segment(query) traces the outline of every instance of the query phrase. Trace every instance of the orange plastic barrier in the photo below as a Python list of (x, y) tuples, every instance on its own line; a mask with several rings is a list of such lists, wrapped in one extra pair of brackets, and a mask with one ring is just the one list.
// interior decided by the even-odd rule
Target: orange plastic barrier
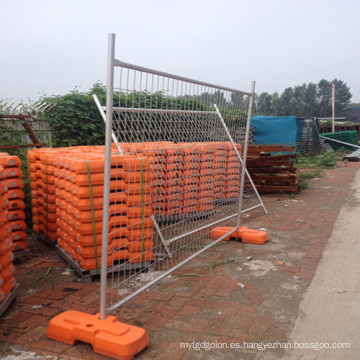
[[(152, 229), (151, 215), (169, 215), (200, 213), (212, 210), (216, 199), (237, 197), (239, 193), (238, 188), (241, 167), (234, 150), (229, 142), (186, 143), (158, 142), (143, 142), (145, 143), (121, 144), (126, 155), (119, 155), (114, 145), (111, 160), (111, 177), (110, 214), (118, 214), (110, 217), (110, 226), (118, 226), (128, 241), (137, 236), (132, 230)], [(94, 242), (99, 245), (101, 241), (102, 210), (103, 206), (104, 156), (104, 146), (30, 150), (28, 154), (32, 193), (34, 229), (52, 237), (60, 230), (59, 239), (63, 247), (80, 261), (81, 258), (74, 247), (75, 242), (81, 246), (93, 246)], [(21, 209), (21, 204), (13, 201), (11, 209)], [(147, 241), (152, 239), (152, 235), (142, 234)], [(4, 183), (4, 191), (7, 191), (8, 183)], [(80, 244), (76, 237), (84, 241)], [(238, 150), (241, 151), (241, 146), (237, 145)], [(95, 226), (95, 237), (93, 233)]]
[[(224, 240), (237, 239), (241, 239), (241, 242), (261, 245), (265, 243), (268, 239), (268, 235), (266, 231), (262, 231), (250, 229), (246, 227), (239, 227), (239, 229), (231, 234), (232, 235), (227, 236)], [(233, 230), (235, 228), (229, 227), (217, 227), (212, 230), (211, 235), (212, 239), (218, 239)]]
[(23, 174), (20, 168), (21, 162), (19, 158), (15, 156), (11, 156), (6, 153), (1, 153), (0, 158), (0, 162), (3, 166), (0, 166), (0, 209), (0, 222), (1, 226), (0, 235), (0, 276), (6, 283), (2, 287), (7, 295), (16, 284), (14, 277), (8, 281), (10, 275), (6, 272), (12, 262), (13, 257), (12, 252), (28, 249), (26, 241), (26, 230), (24, 207), (25, 209), (24, 200), (23, 183), (21, 179)]
[(131, 360), (138, 353), (148, 346), (149, 342), (149, 337), (143, 329), (119, 322), (115, 316), (108, 316), (103, 320), (99, 320), (99, 314), (92, 315), (76, 311), (66, 311), (50, 320), (47, 330), (47, 336), (51, 339), (63, 342), (70, 345), (74, 345), (78, 341), (86, 342), (92, 345), (95, 352), (115, 359), (124, 360)]

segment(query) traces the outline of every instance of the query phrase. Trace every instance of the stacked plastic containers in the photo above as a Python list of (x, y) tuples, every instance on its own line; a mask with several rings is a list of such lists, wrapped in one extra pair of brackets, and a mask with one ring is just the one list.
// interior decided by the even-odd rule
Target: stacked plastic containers
[(200, 165), (199, 180), (199, 199), (197, 211), (201, 213), (213, 210), (214, 208), (215, 195), (214, 178), (215, 152), (213, 143), (207, 143), (203, 144), (199, 144), (199, 161)]
[[(156, 142), (152, 143), (120, 143), (125, 155), (121, 156), (113, 145), (110, 191), (110, 212), (108, 241), (109, 249), (107, 256), (108, 266), (124, 261), (132, 263), (141, 263), (153, 260), (153, 224), (151, 216), (169, 216), (175, 219), (177, 215), (200, 214), (213, 210), (216, 199), (227, 199), (239, 196), (240, 166), (236, 153), (229, 142), (189, 143)], [(30, 162), (34, 231), (43, 234), (52, 241), (57, 241), (60, 248), (64, 251), (85, 270), (99, 268), (101, 261), (104, 167), (104, 146), (99, 146), (49, 149), (36, 149), (29, 151), (28, 158)], [(239, 152), (242, 146), (238, 145)]]
[[(153, 239), (153, 231), (151, 194), (152, 188), (151, 184), (154, 179), (154, 169), (151, 165), (162, 164), (158, 162), (151, 161), (151, 156), (157, 157), (161, 154), (152, 154), (152, 150), (150, 146), (150, 152), (148, 157), (141, 155), (123, 157), (123, 177), (125, 185), (126, 204), (127, 208), (126, 212), (127, 236), (128, 244), (126, 247), (129, 252), (128, 262), (132, 264), (142, 264), (154, 260), (154, 255), (153, 250), (154, 246)], [(147, 162), (150, 158), (150, 164)]]
[[(225, 186), (225, 197), (228, 199), (235, 198), (239, 197), (240, 191), (240, 184), (241, 164), (234, 148), (232, 146), (228, 148), (227, 163), (226, 171)], [(242, 151), (242, 147), (240, 144), (236, 144), (237, 150), (240, 155)]]
[(228, 155), (231, 144), (229, 143), (219, 143), (214, 145), (214, 171), (213, 175), (214, 187), (214, 199), (225, 199), (227, 191), (226, 183), (226, 179), (228, 159)]
[(183, 213), (184, 203), (184, 195), (186, 191), (184, 189), (184, 164), (183, 147), (172, 143), (168, 143), (165, 148), (166, 165), (164, 173), (165, 175), (165, 215), (168, 217), (173, 217), (179, 215)]
[[(97, 153), (79, 153), (74, 156), (58, 156), (54, 157), (55, 175), (55, 189), (57, 210), (58, 240), (58, 245), (62, 249), (85, 270), (99, 269), (103, 255), (101, 247), (102, 240), (102, 230), (104, 179), (104, 153)], [(150, 201), (150, 186), (145, 183), (149, 180), (146, 160), (139, 157), (123, 156), (114, 153), (111, 160), (110, 205), (109, 231), (107, 239), (108, 245), (107, 263), (108, 267), (120, 262), (136, 263), (153, 260), (152, 227)]]
[(26, 230), (25, 215), (24, 211), (25, 207), (23, 199), (24, 199), (24, 194), (23, 190), (24, 186), (22, 180), (23, 174), (21, 170), (21, 160), (16, 156), (12, 156), (6, 153), (0, 153), (0, 166), (2, 166), (4, 170), (5, 180), (3, 180), (7, 188), (5, 195), (7, 199), (7, 207), (8, 211), (7, 216), (7, 223), (10, 227), (11, 231), (10, 238), (12, 242), (12, 250), (13, 252), (29, 249), (26, 240), (27, 236), (25, 230)]
[(20, 183), (22, 174), (20, 169), (21, 163), (20, 159), (15, 156), (11, 156), (6, 153), (0, 153), (0, 302), (2, 302), (5, 298), (16, 286), (16, 282), (14, 277), (15, 269), (13, 263), (13, 256), (12, 249), (15, 247), (13, 241), (24, 242), (23, 247), (27, 248), (26, 241), (25, 226), (23, 208), (23, 201), (22, 182)]
[(148, 165), (148, 171), (150, 179), (151, 195), (151, 204), (150, 204), (153, 215), (164, 215), (165, 211), (166, 193), (165, 194), (166, 188), (166, 160), (165, 153), (166, 149), (163, 143), (146, 143), (144, 144), (139, 144), (142, 148), (140, 153), (147, 159)]
[(57, 240), (57, 226), (56, 221), (57, 217), (56, 212), (57, 208), (55, 202), (56, 198), (55, 193), (53, 157), (60, 154), (73, 152), (74, 148), (55, 148), (53, 149), (44, 148), (40, 149), (35, 149), (28, 151), (28, 158), (31, 183), (32, 206), (33, 222), (33, 229), (35, 233), (44, 235), (49, 240), (55, 243)]

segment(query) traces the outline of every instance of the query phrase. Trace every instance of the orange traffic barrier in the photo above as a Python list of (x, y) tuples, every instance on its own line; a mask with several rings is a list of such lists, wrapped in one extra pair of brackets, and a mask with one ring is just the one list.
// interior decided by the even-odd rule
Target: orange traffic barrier
[(12, 241), (8, 238), (7, 239), (0, 241), (0, 255), (6, 255), (11, 249), (11, 248), (13, 245)]
[(4, 282), (10, 278), (11, 277), (12, 277), (15, 272), (15, 268), (13, 264), (14, 263), (10, 263), (0, 270), (0, 274)]
[(150, 185), (152, 186), (150, 187), (164, 187), (166, 184), (166, 180), (162, 178), (160, 179), (151, 179)]
[(24, 240), (19, 240), (21, 241), (17, 241), (13, 242), (11, 249), (11, 251), (15, 252), (18, 251), (27, 250), (28, 248), (27, 242)]
[(170, 171), (166, 172), (166, 179), (179, 179), (183, 178), (184, 174), (183, 176), (183, 171), (179, 170), (175, 170), (177, 171)]
[(27, 235), (25, 231), (23, 230), (19, 230), (17, 231), (11, 232), (9, 235), (10, 240), (13, 242), (17, 241), (24, 240), (27, 238)]
[(127, 238), (130, 242), (140, 240), (140, 241), (144, 240), (152, 240), (153, 232), (152, 228), (148, 228), (143, 230), (141, 229), (134, 229), (128, 230)]
[(197, 162), (185, 162), (184, 167), (183, 165), (183, 170), (186, 171), (195, 170), (199, 170), (200, 168), (200, 164)]
[(167, 164), (174, 163), (182, 163), (184, 158), (183, 157), (182, 155), (174, 155), (170, 156), (167, 156)]
[(15, 287), (16, 283), (16, 281), (14, 277), (12, 276), (6, 280), (1, 286), (5, 294), (6, 295), (10, 294), (11, 290)]
[(184, 167), (185, 166), (181, 163), (173, 162), (175, 163), (167, 163), (166, 167), (166, 171), (168, 172), (173, 171), (183, 171)]
[[(241, 239), (241, 241), (245, 243), (249, 243), (261, 245), (265, 243), (268, 239), (268, 235), (266, 231), (262, 231), (250, 229), (246, 227), (239, 227), (239, 229), (230, 235), (223, 239), (225, 240), (236, 239)], [(223, 236), (230, 232), (230, 231), (234, 229), (233, 227), (217, 227), (212, 230), (211, 235), (212, 239), (218, 239)]]
[(182, 194), (179, 192), (176, 192), (172, 193), (166, 195), (168, 196), (164, 196), (163, 199), (164, 201), (169, 202), (177, 201), (181, 201), (183, 198)]
[(14, 257), (13, 253), (9, 251), (8, 253), (1, 255), (0, 256), (0, 268), (3, 269), (10, 263), (13, 261)]
[(147, 228), (152, 228), (153, 224), (153, 222), (151, 218), (144, 218), (146, 219), (138, 218), (129, 218), (128, 216), (127, 223), (127, 227), (129, 230), (140, 229), (143, 227), (146, 229)]
[(199, 177), (197, 176), (193, 176), (195, 177), (190, 177), (184, 178), (183, 183), (184, 186), (188, 185), (192, 185), (200, 183), (199, 182)]
[(136, 206), (134, 207), (128, 207), (126, 214), (128, 218), (140, 218), (144, 215), (146, 217), (152, 216), (151, 215), (151, 207), (149, 206)]
[(6, 168), (3, 170), (4, 172), (5, 177), (9, 179), (10, 178), (14, 177), (21, 178), (23, 177), (23, 173), (20, 168), (16, 168), (10, 167), (11, 168)]
[(172, 179), (167, 179), (166, 182), (166, 186), (169, 187), (179, 187), (183, 186), (183, 179), (181, 178), (170, 178)]
[(183, 194), (179, 194), (177, 195), (181, 197), (185, 200), (189, 200), (190, 199), (194, 200), (198, 199), (199, 195), (198, 191), (192, 191), (190, 192), (184, 192)]
[(13, 167), (21, 167), (22, 164), (21, 163), (20, 159), (16, 156), (11, 156), (7, 154), (8, 155), (0, 155), (0, 166), (4, 167), (2, 168)]
[(132, 241), (127, 244), (127, 249), (132, 253), (136, 252), (147, 251), (151, 250), (154, 246), (153, 242), (150, 240), (143, 240), (145, 241), (140, 240), (138, 241)]
[(6, 195), (8, 199), (23, 199), (24, 197), (24, 192), (20, 188), (17, 188), (13, 189), (9, 189)]
[(129, 262), (132, 263), (136, 263), (149, 262), (154, 260), (154, 253), (151, 251), (147, 251), (143, 252), (131, 252), (129, 256)]
[(108, 316), (102, 320), (99, 319), (99, 314), (92, 315), (75, 311), (66, 311), (50, 320), (47, 330), (47, 336), (51, 339), (63, 342), (70, 345), (74, 345), (78, 341), (80, 341), (92, 344), (95, 352), (115, 359), (124, 360), (130, 360), (134, 358), (134, 355), (138, 353), (148, 346), (149, 342), (149, 337), (143, 329), (119, 322), (114, 316)]

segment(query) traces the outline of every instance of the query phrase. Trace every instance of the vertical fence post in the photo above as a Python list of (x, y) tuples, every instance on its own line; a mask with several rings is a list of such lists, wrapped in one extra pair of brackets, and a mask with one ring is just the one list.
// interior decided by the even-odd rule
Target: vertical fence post
[(335, 86), (336, 85), (332, 84), (332, 133), (336, 132), (335, 131)]
[(115, 34), (109, 34), (108, 39), (108, 54), (107, 77), (106, 109), (105, 147), (104, 185), (102, 231), (102, 244), (101, 263), (100, 296), (100, 319), (103, 320), (106, 315), (106, 298), (107, 276), (108, 233), (109, 221), (109, 212), (110, 190), (111, 153), (112, 135), (113, 94), (114, 72), (114, 58), (115, 38)]
[(251, 95), (249, 101), (249, 105), (247, 118), (246, 125), (245, 138), (243, 152), (243, 158), (241, 176), (240, 186), (239, 203), (239, 208), (236, 227), (239, 228), (241, 223), (241, 217), (243, 197), (244, 189), (245, 177), (247, 157), (248, 147), (248, 142), (251, 122), (253, 103), (255, 88), (255, 81), (252, 82), (251, 91)]

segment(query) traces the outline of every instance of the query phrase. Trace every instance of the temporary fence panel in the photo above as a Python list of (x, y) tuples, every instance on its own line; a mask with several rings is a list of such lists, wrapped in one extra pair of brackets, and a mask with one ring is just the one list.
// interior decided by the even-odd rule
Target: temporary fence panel
[[(114, 37), (110, 38), (106, 116), (100, 107), (106, 126), (103, 215), (102, 230), (100, 319), (179, 267), (226, 237), (229, 233), (216, 240), (211, 239), (211, 231), (214, 226), (240, 226), (241, 213), (257, 208), (265, 208), (245, 168), (248, 136), (250, 125), (254, 83), (250, 92), (240, 91), (189, 79), (125, 63), (114, 59)], [(153, 278), (145, 283), (138, 279), (139, 275), (150, 269), (156, 269)], [(120, 268), (127, 264), (127, 272), (116, 272), (116, 266)], [(113, 271), (107, 278), (107, 268), (110, 263)]]
[(298, 125), (298, 130), (296, 145), (296, 153), (306, 155), (314, 155), (320, 153), (323, 147), (319, 135), (319, 124), (315, 117), (312, 119), (301, 119), (297, 121)]

